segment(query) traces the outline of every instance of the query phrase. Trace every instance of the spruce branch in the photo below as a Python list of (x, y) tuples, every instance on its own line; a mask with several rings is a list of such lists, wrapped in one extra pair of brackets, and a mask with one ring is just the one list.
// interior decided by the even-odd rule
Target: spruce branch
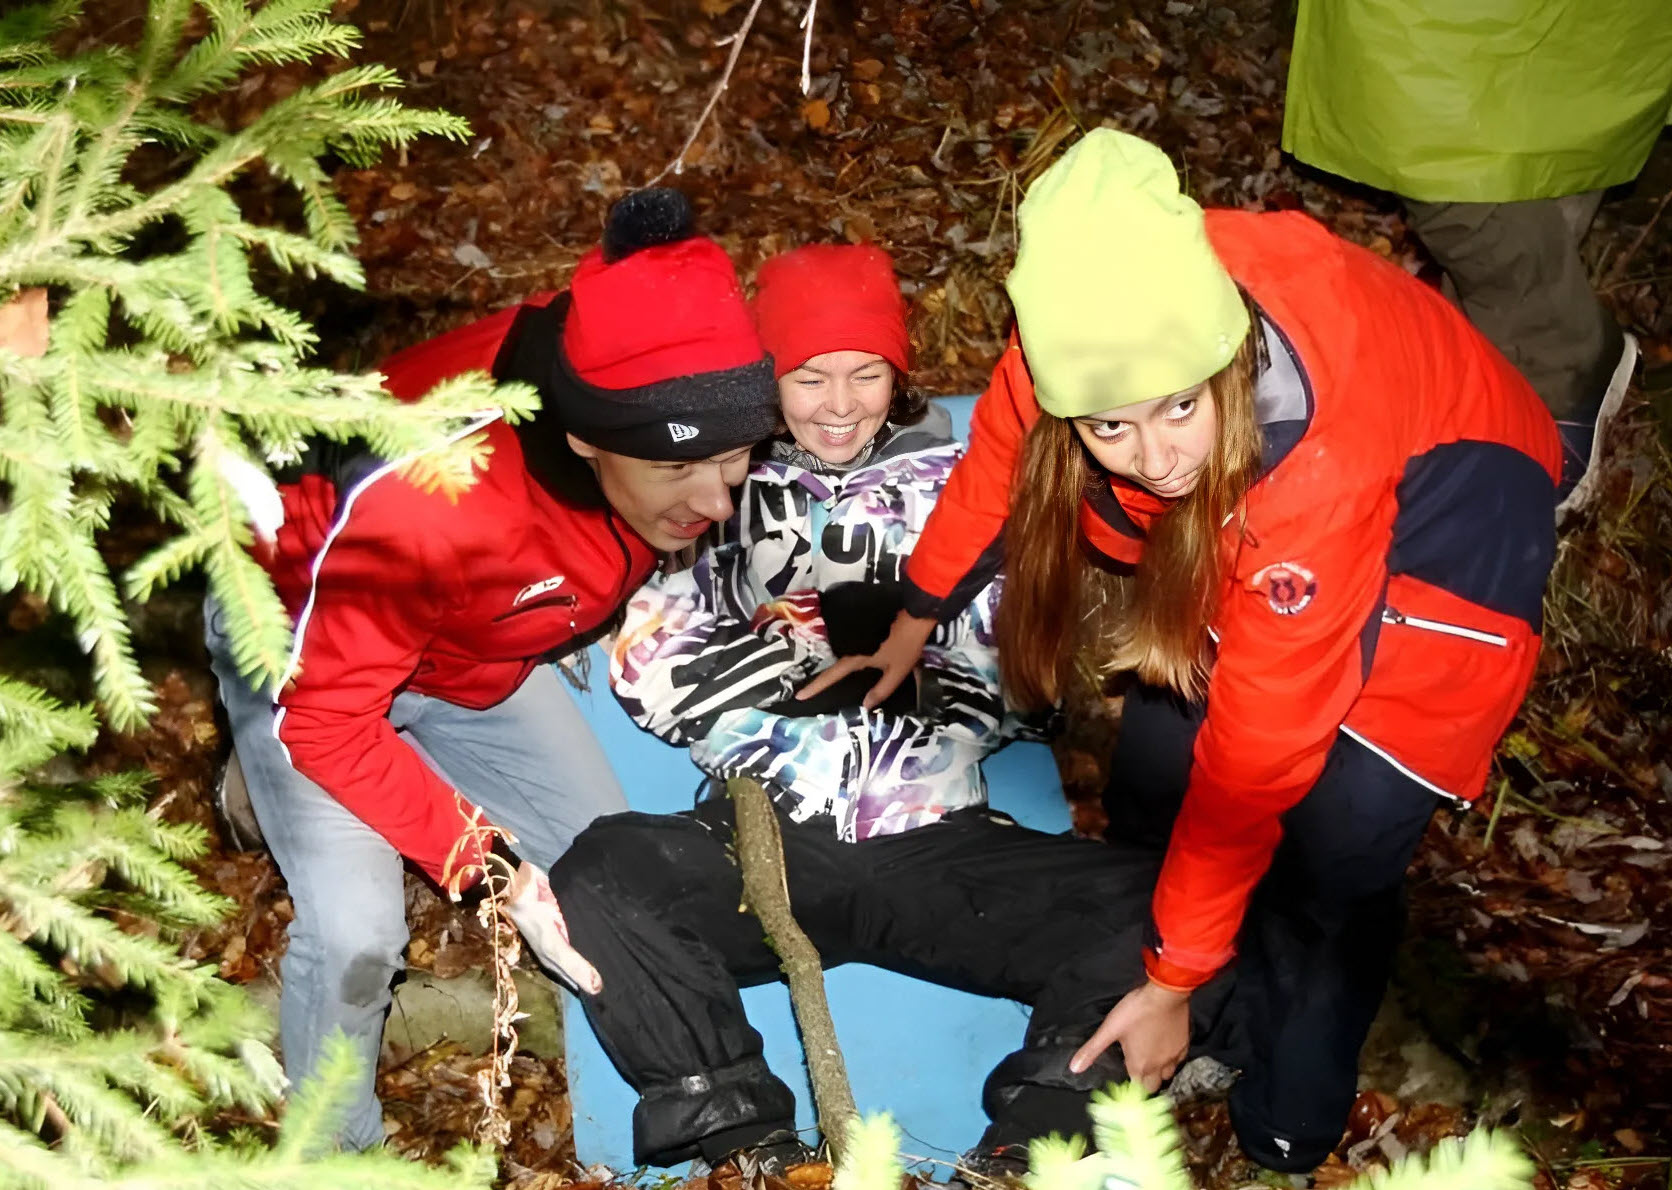
[(1505, 1133), (1480, 1130), (1462, 1139), (1444, 1139), (1425, 1156), (1411, 1155), (1387, 1171), (1376, 1171), (1369, 1177), (1367, 1190), (1523, 1190), (1533, 1184), (1535, 1171), (1533, 1164), (1519, 1146)]
[[(155, 700), (134, 659), (129, 606), (193, 569), (205, 571), (226, 615), (237, 663), (259, 680), (273, 680), (288, 661), (290, 626), (268, 577), (250, 554), (274, 467), (297, 460), (315, 439), (363, 443), (414, 480), (461, 488), (485, 459), (478, 430), (491, 418), (524, 416), (537, 405), (530, 389), (498, 391), (488, 376), (464, 377), (409, 405), (388, 396), (377, 376), (341, 376), (309, 359), (318, 338), (309, 322), (266, 290), (252, 252), (283, 273), (362, 285), (353, 225), (320, 158), (366, 163), (421, 136), (464, 137), (465, 122), (392, 99), (400, 80), (384, 67), (352, 64), (272, 104), (245, 127), (226, 131), (195, 119), (192, 102), (238, 85), (246, 70), (352, 51), (359, 34), (331, 19), (331, 0), (151, 0), (137, 44), (92, 46), (61, 35), (81, 12), (74, 0), (57, 0), (0, 13), (0, 506), (0, 591), (29, 590), (68, 616), (90, 661), (99, 712), (120, 729), (143, 724)], [(345, 1048), (322, 1090), (299, 1091), (274, 1148), (221, 1145), (205, 1125), (217, 1106), (266, 1112), (284, 1088), (270, 1049), (271, 1019), (247, 996), (180, 952), (179, 932), (218, 920), (227, 907), (180, 866), (203, 851), (204, 833), (146, 810), (144, 784), (125, 776), (47, 789), (29, 776), (60, 750), (89, 746), (99, 725), (94, 707), (68, 705), (13, 677), (0, 677), (0, 1184), (31, 1186), (485, 1186), (493, 1167), (485, 1152), (461, 1149), (447, 1171), (330, 1150), (351, 1061)], [(161, 542), (118, 575), (98, 551), (117, 500), (140, 501), (166, 530)], [(299, 218), (271, 226), (246, 213), (225, 187), (261, 163), (302, 201)], [(176, 155), (159, 178), (139, 156), (160, 143)]]
[(66, 705), (40, 689), (0, 674), (0, 790), (4, 790), (9, 783), (61, 751), (88, 748), (97, 736), (97, 720), (92, 707), (84, 705)]
[(59, 972), (48, 966), (37, 950), (8, 932), (0, 931), (0, 1030), (16, 1030), (45, 1034), (57, 1040), (72, 1041), (90, 1037), (93, 1031), (85, 1018), (90, 1002), (64, 983)]
[[(1097, 1147), (1088, 1153), (1084, 1138), (1052, 1136), (1033, 1140), (1029, 1147), (1029, 1170), (1022, 1180), (1028, 1190), (1190, 1190), (1191, 1180), (1183, 1165), (1179, 1130), (1166, 1097), (1150, 1097), (1139, 1084), (1129, 1083), (1094, 1094), (1090, 1110)], [(1427, 1156), (1411, 1155), (1388, 1170), (1378, 1170), (1348, 1184), (1351, 1190), (1531, 1190), (1535, 1169), (1508, 1134), (1480, 1130), (1463, 1139), (1443, 1139)], [(897, 1190), (905, 1171), (892, 1151), (899, 1137), (885, 1115), (856, 1122), (850, 1147), (838, 1160), (833, 1190)], [(990, 1184), (989, 1179), (965, 1170), (965, 1181), (975, 1185)]]
[(1139, 1083), (1133, 1082), (1093, 1094), (1089, 1110), (1093, 1120), (1093, 1139), (1101, 1158), (1101, 1167), (1109, 1177), (1146, 1190), (1188, 1190), (1191, 1184), (1185, 1168), (1177, 1129), (1173, 1119), (1171, 1101), (1163, 1096), (1151, 1096)]

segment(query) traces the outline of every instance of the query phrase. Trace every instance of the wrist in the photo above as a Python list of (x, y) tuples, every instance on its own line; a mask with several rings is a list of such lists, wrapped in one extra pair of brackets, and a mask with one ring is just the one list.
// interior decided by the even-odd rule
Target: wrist
[(908, 611), (902, 609), (897, 615), (895, 628), (906, 627), (914, 636), (927, 640), (932, 634), (937, 625), (937, 620), (933, 617), (927, 617), (915, 615)]
[(1145, 987), (1147, 994), (1156, 999), (1167, 1003), (1180, 1004), (1188, 1003), (1191, 996), (1191, 989), (1175, 987), (1151, 978), (1147, 983)]

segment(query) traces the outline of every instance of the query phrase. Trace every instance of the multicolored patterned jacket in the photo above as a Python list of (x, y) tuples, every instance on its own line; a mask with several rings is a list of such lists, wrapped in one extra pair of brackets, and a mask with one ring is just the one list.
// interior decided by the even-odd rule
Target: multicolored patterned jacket
[(696, 765), (715, 777), (750, 776), (762, 782), (799, 822), (823, 813), (834, 817), (840, 837), (850, 841), (910, 829), (987, 798), (979, 761), (1020, 729), (1000, 693), (993, 627), (1000, 581), (983, 587), (961, 614), (939, 627), (924, 653), (916, 712), (897, 714), (855, 706), (833, 713), (793, 718), (769, 710), (834, 660), (819, 595), (846, 582), (899, 590), (903, 567), (962, 448), (952, 443), (945, 411), (933, 407), (922, 425), (887, 428), (871, 459), (842, 474), (822, 473), (778, 459), (757, 464), (743, 487), (733, 519), (713, 531), (693, 568), (653, 577), (632, 599), (611, 650), (611, 686), (633, 720), (669, 742), (690, 746)]

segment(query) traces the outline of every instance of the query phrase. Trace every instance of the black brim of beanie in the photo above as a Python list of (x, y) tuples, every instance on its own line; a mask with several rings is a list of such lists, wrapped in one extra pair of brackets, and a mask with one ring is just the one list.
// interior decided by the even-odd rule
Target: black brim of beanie
[(774, 434), (778, 424), (777, 390), (771, 356), (732, 368), (677, 377), (627, 389), (607, 389), (590, 384), (575, 374), (562, 347), (562, 330), (570, 299), (566, 293), (554, 302), (556, 329), (549, 382), (543, 388), (549, 407), (567, 432), (600, 449), (627, 456), (658, 461), (687, 461), (706, 458), (752, 445)]

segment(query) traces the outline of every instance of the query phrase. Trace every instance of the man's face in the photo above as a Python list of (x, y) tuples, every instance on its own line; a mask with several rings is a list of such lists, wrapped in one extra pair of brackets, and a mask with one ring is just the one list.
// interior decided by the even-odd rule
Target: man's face
[(655, 549), (667, 552), (678, 551), (702, 536), (712, 523), (726, 520), (733, 513), (731, 490), (743, 483), (749, 468), (749, 445), (703, 459), (677, 462), (648, 460), (610, 452), (584, 442), (572, 435), (567, 436), (571, 448), (593, 466), (604, 496), (617, 513)]

